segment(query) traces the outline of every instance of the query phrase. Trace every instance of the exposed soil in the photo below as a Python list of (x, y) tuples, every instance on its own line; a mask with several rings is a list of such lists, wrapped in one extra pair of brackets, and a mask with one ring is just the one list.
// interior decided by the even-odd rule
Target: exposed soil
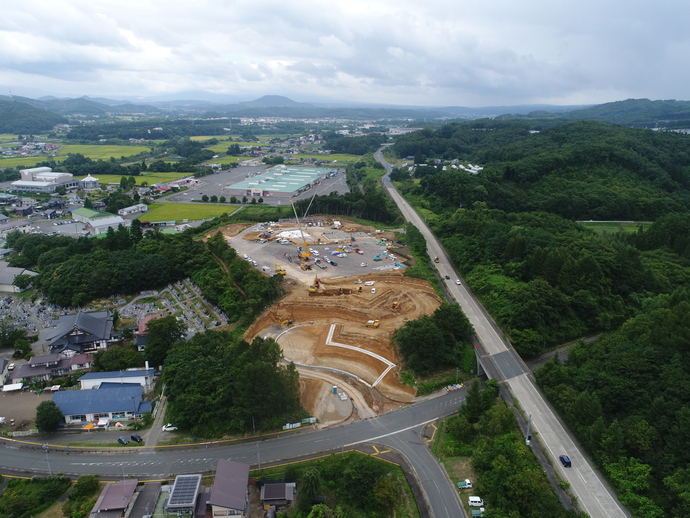
[[(368, 406), (377, 413), (399, 407), (414, 401), (414, 389), (401, 383), (399, 378), (400, 358), (391, 343), (393, 331), (404, 324), (406, 320), (432, 313), (442, 302), (429, 284), (423, 280), (408, 278), (397, 272), (380, 272), (358, 276), (364, 283), (354, 284), (355, 278), (321, 279), (320, 291), (331, 296), (316, 296), (300, 283), (293, 283), (293, 291), (259, 317), (245, 335), (247, 341), (259, 336), (276, 338), (287, 360), (306, 365), (323, 367), (345, 371), (349, 376), (327, 371), (342, 378), (343, 382), (357, 387), (364, 397)], [(303, 380), (303, 405), (322, 422), (335, 420), (339, 413), (342, 419), (347, 417), (329, 407), (331, 398), (323, 396), (332, 387), (310, 380)], [(376, 293), (371, 293), (372, 286), (363, 286), (366, 281), (375, 281)], [(366, 322), (377, 319), (379, 327), (367, 327)], [(330, 333), (332, 343), (344, 344), (353, 348), (326, 344)], [(391, 363), (396, 365), (379, 380)], [(391, 309), (395, 301), (401, 306), (398, 310)], [(363, 351), (379, 355), (382, 359), (367, 354)], [(360, 294), (355, 290), (360, 286), (364, 288)], [(285, 322), (290, 320), (292, 324), (288, 326)], [(341, 287), (344, 294), (339, 296)]]

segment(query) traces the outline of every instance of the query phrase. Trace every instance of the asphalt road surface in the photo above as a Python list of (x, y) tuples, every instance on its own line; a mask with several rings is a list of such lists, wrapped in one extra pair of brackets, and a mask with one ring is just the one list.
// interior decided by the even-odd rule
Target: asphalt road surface
[(446, 473), (429, 451), (421, 435), (424, 425), (457, 411), (465, 398), (465, 390), (458, 390), (423, 401), (379, 417), (323, 430), (307, 428), (272, 439), (220, 446), (197, 444), (190, 448), (156, 451), (152, 449), (138, 448), (111, 455), (84, 453), (45, 452), (40, 446), (41, 440), (37, 441), (32, 449), (21, 449), (8, 440), (0, 463), (3, 470), (24, 473), (35, 471), (47, 472), (49, 461), (51, 472), (77, 476), (98, 472), (103, 480), (118, 480), (130, 475), (144, 479), (166, 478), (176, 474), (204, 472), (215, 469), (218, 459), (223, 458), (254, 465), (288, 460), (306, 456), (348, 449), (361, 443), (377, 443), (393, 447), (406, 457), (423, 487), (434, 517), (441, 518), (463, 515), (459, 499)]
[[(417, 227), (426, 239), (429, 256), (440, 258), (440, 262), (434, 264), (443, 279), (449, 275), (446, 288), (460, 305), (474, 327), (478, 340), (477, 351), (489, 375), (505, 381), (525, 413), (532, 416), (532, 433), (538, 436), (560, 476), (570, 483), (570, 490), (577, 497), (580, 508), (593, 517), (602, 518), (625, 517), (629, 516), (608, 486), (591, 464), (586, 455), (574, 441), (557, 415), (537, 389), (526, 366), (511, 346), (503, 340), (499, 328), (463, 283), (459, 286), (454, 281), (461, 278), (451, 264), (445, 251), (424, 221), (396, 190), (386, 175), (382, 180), (383, 187), (402, 212), (405, 218)], [(569, 455), (573, 468), (564, 468), (557, 458), (563, 454)], [(382, 148), (374, 155), (390, 174), (391, 166), (382, 158)]]

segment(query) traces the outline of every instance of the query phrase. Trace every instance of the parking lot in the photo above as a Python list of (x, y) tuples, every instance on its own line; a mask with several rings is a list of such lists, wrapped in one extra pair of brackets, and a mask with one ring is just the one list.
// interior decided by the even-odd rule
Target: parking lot
[[(225, 197), (228, 202), (232, 195), (228, 186), (246, 179), (250, 175), (260, 174), (266, 170), (268, 166), (258, 166), (254, 167), (244, 166), (199, 178), (199, 183), (180, 193), (163, 198), (159, 201), (164, 201), (180, 203), (192, 203), (201, 199), (204, 195), (209, 196)], [(320, 195), (327, 195), (334, 191), (343, 194), (349, 192), (344, 173), (341, 172), (334, 177), (324, 180), (313, 189), (308, 190), (295, 197), (288, 198), (267, 196), (262, 198), (265, 205), (284, 205), (291, 199), (297, 200), (310, 198), (315, 192)], [(240, 202), (243, 196), (235, 195)]]
[[(303, 229), (311, 255), (310, 270), (300, 269), (300, 250), (304, 245), (296, 223), (283, 223), (266, 226), (253, 225), (236, 236), (225, 233), (226, 239), (239, 255), (256, 264), (256, 268), (270, 274), (274, 273), (276, 264), (281, 265), (289, 275), (311, 284), (316, 274), (321, 278), (354, 277), (390, 270), (399, 269), (403, 267), (399, 258), (387, 246), (394, 238), (394, 232), (377, 233), (358, 225), (353, 233), (334, 229), (327, 226), (309, 226)], [(271, 231), (270, 240), (261, 243), (258, 234)], [(281, 235), (288, 235), (287, 244), (277, 242)]]

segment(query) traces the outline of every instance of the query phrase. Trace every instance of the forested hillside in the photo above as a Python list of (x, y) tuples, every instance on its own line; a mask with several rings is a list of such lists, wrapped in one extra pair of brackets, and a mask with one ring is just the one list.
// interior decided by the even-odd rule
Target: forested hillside
[(64, 124), (69, 121), (60, 115), (35, 108), (22, 102), (0, 101), (0, 133), (39, 133), (50, 130), (57, 124)]
[(158, 232), (149, 232), (142, 236), (140, 227), (135, 224), (130, 228), (121, 227), (116, 231), (110, 229), (104, 239), (97, 239), (10, 233), (6, 244), (21, 253), (10, 258), (12, 264), (39, 272), (33, 283), (51, 302), (64, 307), (83, 306), (96, 299), (108, 297), (115, 294), (134, 294), (140, 291), (161, 288), (172, 282), (189, 277), (200, 287), (206, 299), (221, 308), (232, 322), (249, 323), (260, 311), (281, 294), (280, 285), (283, 279), (279, 276), (266, 277), (254, 269), (223, 241), (221, 234), (205, 243), (194, 239), (193, 234), (165, 235)]
[(470, 123), (448, 125), (436, 131), (428, 130), (403, 136), (393, 147), (398, 156), (415, 156), (417, 163), (436, 158), (482, 165), (484, 170), (477, 174), (431, 164), (417, 168), (415, 175), (422, 180), (411, 192), (422, 195), (435, 210), (453, 210), (458, 207), (472, 207), (475, 202), (485, 202), (488, 207), (511, 212), (548, 211), (567, 218), (605, 220), (653, 220), (669, 212), (686, 211), (690, 204), (690, 136), (674, 133), (632, 129), (592, 122), (578, 122), (556, 126), (537, 133), (530, 133), (531, 126), (526, 121), (477, 121)]
[[(684, 389), (690, 376), (690, 324), (686, 321), (690, 310), (690, 137), (680, 134), (639, 130), (588, 122), (558, 125), (533, 134), (527, 121), (479, 121), (408, 135), (396, 145), (396, 151), (426, 164), (415, 169), (416, 182), (400, 169), (394, 175), (407, 197), (421, 209), (470, 287), (496, 319), (518, 351), (525, 356), (538, 355), (546, 346), (591, 335), (600, 335), (595, 342), (578, 344), (564, 363), (552, 362), (537, 373), (538, 381), (616, 488), (623, 502), (638, 518), (690, 515), (690, 458), (687, 453), (690, 424), (690, 392)], [(654, 222), (631, 233), (596, 233), (573, 220), (646, 220)], [(449, 166), (456, 164), (475, 164), (485, 167), (477, 175)]]

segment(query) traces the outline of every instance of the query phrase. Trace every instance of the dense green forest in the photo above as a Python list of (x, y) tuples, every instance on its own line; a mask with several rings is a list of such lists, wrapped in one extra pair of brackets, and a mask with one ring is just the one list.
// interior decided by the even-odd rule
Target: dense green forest
[(0, 133), (39, 133), (51, 130), (56, 124), (66, 124), (69, 120), (57, 114), (35, 108), (22, 102), (13, 102), (0, 100)]
[(168, 416), (177, 426), (201, 437), (221, 436), (230, 433), (242, 433), (257, 430), (274, 430), (289, 422), (295, 422), (308, 416), (300, 404), (299, 377), (294, 364), (281, 365), (282, 353), (277, 343), (271, 339), (254, 338), (251, 344), (226, 332), (208, 331), (190, 339), (176, 342), (168, 353), (163, 373), (168, 401)]
[(476, 380), (467, 392), (466, 401), (457, 414), (446, 421), (442, 453), (447, 456), (471, 456), (475, 475), (473, 494), (481, 494), (488, 511), (485, 516), (533, 518), (574, 518), (584, 516), (576, 511), (566, 511), (552, 489), (541, 467), (525, 442), (524, 437), (518, 427), (513, 413), (498, 397), (498, 382), (491, 380), (482, 392)]
[(395, 330), (393, 336), (393, 341), (402, 357), (405, 368), (421, 376), (425, 376), (444, 369), (460, 366), (468, 373), (475, 368), (476, 362), (474, 349), (469, 338), (473, 332), (472, 326), (465, 315), (457, 304), (447, 304), (443, 303), (432, 315), (423, 315), (416, 319), (408, 321), (401, 327)]
[(97, 239), (25, 234), (16, 231), (8, 235), (7, 245), (20, 252), (9, 259), (12, 264), (37, 271), (39, 275), (33, 279), (34, 284), (51, 302), (64, 307), (83, 306), (96, 299), (109, 297), (116, 294), (133, 294), (145, 290), (161, 288), (172, 282), (189, 277), (199, 286), (207, 300), (221, 308), (232, 322), (249, 323), (262, 309), (282, 294), (280, 276), (265, 277), (236, 255), (235, 251), (224, 242), (220, 233), (205, 243), (194, 238), (194, 234), (190, 232), (179, 235), (165, 235), (158, 232), (148, 232), (142, 236), (138, 225), (128, 228), (110, 229), (104, 239)]
[[(690, 137), (682, 134), (624, 128), (591, 122), (552, 125), (535, 134), (529, 122), (503, 120), (456, 124), (403, 137), (397, 145), (400, 154), (415, 156), (417, 184), (402, 170), (395, 171), (398, 183), (411, 201), (423, 209), (426, 218), (469, 285), (523, 356), (539, 355), (545, 346), (597, 334), (597, 340), (579, 345), (571, 351), (566, 362), (553, 361), (539, 371), (536, 378), (597, 463), (602, 467), (625, 505), (638, 517), (687, 516), (690, 512), (690, 458), (686, 453), (690, 426), (690, 397), (684, 389), (690, 368), (688, 351), (690, 295)], [(631, 233), (597, 233), (577, 223), (576, 219), (653, 221)], [(452, 163), (484, 166), (477, 174), (450, 167)], [(458, 438), (467, 437), (472, 428), (462, 421)]]
[(577, 122), (558, 126), (531, 134), (529, 124), (521, 121), (475, 121), (470, 123), (448, 125), (437, 131), (428, 130), (403, 136), (393, 147), (398, 156), (414, 155), (417, 162), (437, 158), (481, 165), (485, 167), (478, 175), (452, 168), (446, 164), (431, 164), (416, 168), (415, 175), (421, 179), (418, 187), (409, 183), (402, 187), (407, 192), (423, 196), (426, 205), (438, 211), (451, 211), (458, 207), (471, 208), (475, 202), (484, 202), (489, 207), (511, 212), (548, 211), (567, 218), (603, 220), (651, 220), (673, 211), (685, 211), (690, 205), (690, 135), (625, 128), (592, 122)]

